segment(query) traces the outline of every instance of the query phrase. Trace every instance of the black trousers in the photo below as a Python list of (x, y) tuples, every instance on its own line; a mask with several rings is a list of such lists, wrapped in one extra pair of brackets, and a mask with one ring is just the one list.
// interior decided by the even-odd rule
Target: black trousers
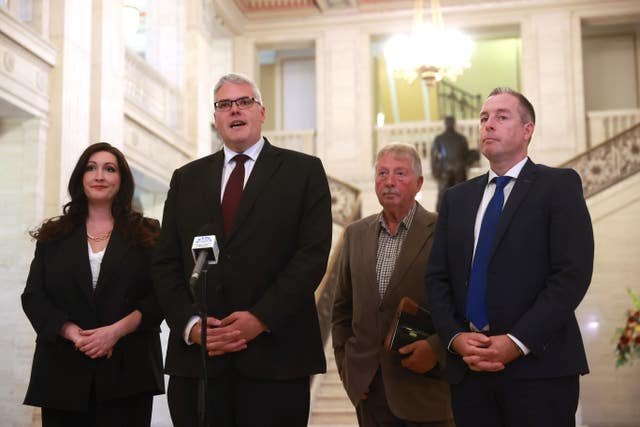
[[(307, 427), (309, 412), (310, 388), (309, 377), (283, 381), (258, 379), (244, 377), (231, 370), (220, 376), (208, 380), (208, 426), (213, 427)], [(197, 406), (198, 394), (198, 379), (170, 376), (167, 394), (169, 409), (174, 427), (199, 427)]]
[(456, 427), (575, 427), (575, 413), (577, 409), (579, 390), (579, 380), (577, 375), (555, 378), (533, 379), (518, 379), (510, 378), (501, 373), (469, 372), (462, 382), (451, 386), (452, 403)]
[(88, 412), (69, 411), (42, 407), (42, 427), (149, 427), (151, 422), (153, 395), (149, 394), (139, 394), (129, 397), (102, 402), (98, 402), (92, 397), (90, 401)]

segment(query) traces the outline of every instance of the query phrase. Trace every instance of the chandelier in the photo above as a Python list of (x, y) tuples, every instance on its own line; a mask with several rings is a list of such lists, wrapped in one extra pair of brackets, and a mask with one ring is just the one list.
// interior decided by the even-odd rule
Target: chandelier
[(431, 25), (423, 22), (423, 0), (415, 0), (415, 15), (411, 34), (393, 36), (384, 46), (384, 55), (387, 63), (396, 74), (405, 78), (411, 83), (418, 77), (431, 85), (445, 77), (454, 81), (467, 68), (471, 65), (470, 60), (473, 47), (473, 43), (469, 37), (456, 29), (445, 28), (440, 7), (439, 0), (430, 0), (432, 21)]

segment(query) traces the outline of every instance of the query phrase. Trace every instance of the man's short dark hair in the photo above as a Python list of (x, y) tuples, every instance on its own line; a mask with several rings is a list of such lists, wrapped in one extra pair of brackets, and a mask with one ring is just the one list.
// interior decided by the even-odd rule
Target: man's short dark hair
[(520, 116), (523, 123), (531, 122), (535, 125), (535, 112), (533, 106), (529, 100), (521, 93), (515, 90), (508, 87), (497, 87), (491, 91), (488, 97), (494, 96), (500, 94), (509, 94), (517, 98), (519, 102), (520, 106)]
[(445, 117), (444, 122), (446, 127), (449, 128), (453, 128), (455, 125), (455, 117), (451, 115), (449, 115)]

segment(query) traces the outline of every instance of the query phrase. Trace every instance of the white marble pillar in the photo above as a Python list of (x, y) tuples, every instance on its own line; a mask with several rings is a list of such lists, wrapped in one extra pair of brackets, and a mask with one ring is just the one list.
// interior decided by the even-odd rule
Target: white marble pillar
[(237, 72), (245, 75), (251, 78), (256, 82), (260, 81), (259, 60), (257, 53), (258, 50), (256, 46), (257, 42), (254, 37), (240, 36), (233, 37), (233, 45), (235, 54), (233, 58), (233, 72)]
[(371, 72), (369, 39), (368, 34), (362, 32), (358, 28), (344, 27), (325, 31), (316, 48), (318, 67), (317, 79), (318, 99), (318, 139), (324, 142), (317, 149), (330, 173), (352, 182), (362, 180), (363, 175), (371, 176), (368, 172), (371, 167), (372, 151), (371, 146), (373, 122), (371, 104)]
[(44, 218), (44, 160), (47, 124), (41, 118), (2, 118), (0, 122), (0, 167), (3, 171), (3, 178), (0, 182), (0, 192), (3, 202), (0, 211), (0, 239), (3, 243), (0, 247), (0, 346), (3, 350), (0, 354), (0, 426), (29, 426), (34, 408), (22, 405), (28, 384), (35, 340), (35, 334), (21, 308), (20, 298), (34, 251), (34, 244), (27, 232), (37, 226)]
[[(189, 1), (183, 2), (177, 2), (173, 0), (161, 0), (150, 2), (153, 27), (149, 30), (153, 33), (154, 46), (149, 46), (147, 61), (151, 64), (168, 80), (173, 84), (177, 86), (181, 86), (183, 82), (184, 40), (185, 25), (184, 17), (185, 7), (195, 7), (199, 8), (199, 5), (191, 5)], [(187, 4), (181, 6), (182, 3)]]
[(33, 3), (33, 26), (34, 30), (44, 38), (47, 39), (49, 38), (49, 14), (50, 0), (40, 0)]
[(89, 142), (93, 143), (102, 141), (110, 143), (120, 148), (124, 145), (123, 137), (124, 91), (124, 38), (122, 26), (122, 2), (110, 0), (93, 0), (92, 24), (91, 65), (91, 93)]
[(208, 21), (203, 14), (208, 13), (203, 9), (201, 4), (197, 2), (186, 2), (185, 21), (186, 26), (185, 41), (184, 69), (185, 77), (184, 104), (187, 126), (187, 138), (194, 147), (199, 158), (212, 152), (212, 136), (211, 125), (213, 114), (213, 87), (220, 76), (231, 71), (232, 43), (230, 38), (216, 33), (215, 29), (206, 27)]
[[(220, 36), (211, 41), (210, 59), (211, 73), (211, 86), (208, 91), (209, 95), (208, 108), (206, 111), (207, 116), (206, 118), (208, 127), (213, 120), (213, 111), (214, 113), (213, 102), (214, 97), (213, 90), (215, 85), (220, 77), (230, 72), (234, 72), (233, 63), (233, 41), (231, 37)], [(219, 139), (216, 134), (210, 132), (209, 136), (214, 139), (211, 150), (215, 151), (220, 148), (222, 143)], [(205, 146), (199, 145), (199, 155), (206, 154), (200, 151)], [(275, 114), (275, 111), (267, 111), (266, 114)], [(203, 116), (201, 120), (205, 119)], [(204, 130), (204, 122), (203, 127)]]
[(51, 0), (50, 39), (58, 51), (58, 55), (56, 65), (50, 74), (50, 124), (47, 144), (46, 161), (45, 214), (50, 215), (59, 213), (61, 205), (67, 198), (67, 190), (68, 178), (80, 154), (90, 141), (89, 125), (90, 121), (90, 96), (92, 3), (84, 0)]
[(551, 165), (557, 165), (569, 159), (585, 149), (584, 117), (584, 100), (582, 94), (582, 65), (580, 55), (580, 21), (569, 9), (533, 11), (521, 24), (522, 46), (522, 71), (523, 91), (532, 102), (536, 111), (536, 128), (529, 152), (535, 160)]
[(328, 174), (341, 179), (360, 188), (362, 192), (363, 214), (380, 210), (373, 189), (372, 161), (374, 156), (372, 131), (374, 124), (372, 105), (370, 34), (355, 26), (345, 26), (324, 30), (321, 37), (316, 40), (317, 86), (317, 138), (319, 142), (317, 148), (318, 156), (322, 159)]

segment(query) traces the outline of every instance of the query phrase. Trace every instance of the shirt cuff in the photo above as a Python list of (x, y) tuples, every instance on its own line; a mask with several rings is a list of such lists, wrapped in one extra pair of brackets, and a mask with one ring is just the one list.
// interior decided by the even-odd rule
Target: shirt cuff
[(200, 320), (200, 316), (192, 316), (187, 323), (185, 329), (183, 333), (183, 338), (186, 344), (188, 345), (192, 345), (194, 343), (189, 339), (190, 332), (194, 325)]
[(447, 346), (447, 350), (451, 353), (454, 354), (458, 354), (452, 348), (452, 344), (456, 337), (462, 333), (463, 332), (458, 332), (452, 337)]
[(522, 342), (512, 335), (511, 334), (507, 334), (507, 335), (518, 347), (521, 351), (523, 356), (525, 356), (529, 354), (530, 353), (530, 349), (523, 344)]

